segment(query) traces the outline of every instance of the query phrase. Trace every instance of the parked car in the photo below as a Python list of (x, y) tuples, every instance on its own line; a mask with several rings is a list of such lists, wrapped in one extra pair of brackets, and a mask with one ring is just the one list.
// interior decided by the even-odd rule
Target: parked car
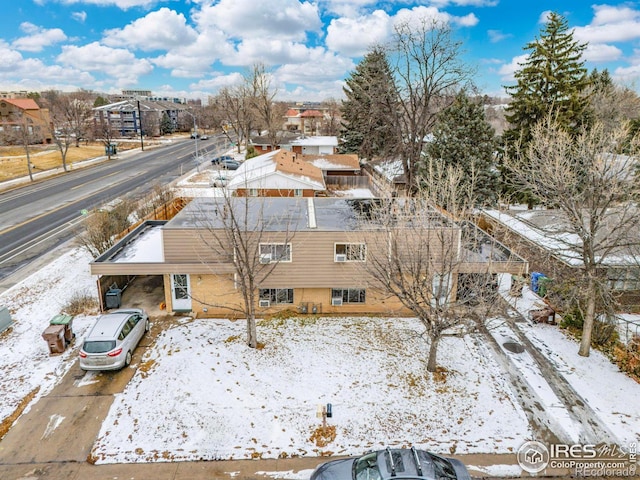
[(470, 480), (470, 476), (464, 464), (458, 460), (452, 458), (442, 457), (429, 452), (412, 448), (393, 449), (389, 448), (368, 453), (360, 457), (335, 460), (320, 464), (311, 475), (310, 480), (391, 480), (395, 478), (434, 480)]
[(150, 328), (148, 316), (142, 309), (120, 309), (101, 315), (85, 339), (79, 353), (79, 362), (81, 370), (116, 370), (128, 366), (131, 362), (133, 352), (143, 336)]
[(236, 170), (240, 167), (240, 163), (238, 161), (232, 160), (224, 160), (219, 163), (220, 167), (229, 170)]
[(212, 164), (218, 164), (223, 161), (235, 161), (233, 157), (229, 155), (221, 155), (223, 156), (216, 157), (211, 160)]
[(219, 171), (213, 176), (211, 183), (213, 187), (222, 187), (226, 186), (227, 183), (229, 178), (225, 175)]
[(210, 138), (206, 135), (204, 135), (199, 139), (203, 140), (207, 140)]

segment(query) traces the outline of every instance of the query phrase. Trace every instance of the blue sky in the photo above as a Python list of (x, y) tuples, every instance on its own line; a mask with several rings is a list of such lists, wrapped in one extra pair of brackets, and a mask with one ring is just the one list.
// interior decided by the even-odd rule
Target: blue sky
[(144, 89), (160, 95), (205, 99), (225, 86), (237, 84), (249, 66), (262, 61), (273, 74), (280, 98), (290, 100), (319, 100), (342, 97), (342, 83), (372, 43), (383, 43), (388, 40), (396, 22), (426, 16), (448, 22), (463, 45), (466, 61), (478, 71), (475, 80), (481, 91), (494, 95), (504, 94), (502, 86), (513, 84), (513, 72), (523, 59), (523, 47), (539, 34), (546, 12), (553, 10), (565, 15), (577, 39), (589, 44), (585, 56), (588, 68), (608, 69), (616, 81), (637, 90), (640, 77), (640, 1), (593, 3), (581, 0), (318, 0), (314, 2), (289, 0), (6, 0), (0, 22), (0, 91), (57, 89), (69, 92), (80, 88), (116, 94), (123, 89)]

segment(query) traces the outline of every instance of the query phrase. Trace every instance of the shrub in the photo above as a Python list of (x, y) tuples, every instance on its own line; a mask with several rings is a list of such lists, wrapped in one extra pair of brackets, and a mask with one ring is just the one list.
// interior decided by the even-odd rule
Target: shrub
[(613, 357), (620, 370), (626, 373), (640, 383), (640, 336), (635, 335), (627, 345), (617, 342), (613, 350)]
[(73, 316), (81, 314), (92, 314), (97, 312), (98, 306), (98, 302), (96, 298), (86, 293), (76, 293), (71, 298), (68, 303), (64, 306), (63, 311), (68, 314)]

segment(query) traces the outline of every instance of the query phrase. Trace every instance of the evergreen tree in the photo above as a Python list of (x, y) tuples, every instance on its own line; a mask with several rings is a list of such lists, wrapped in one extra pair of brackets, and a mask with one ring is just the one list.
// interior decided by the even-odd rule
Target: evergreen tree
[(166, 112), (163, 112), (161, 121), (160, 126), (160, 134), (163, 135), (169, 134), (173, 133), (174, 129), (173, 123), (172, 122), (170, 118)]
[(506, 111), (506, 119), (512, 127), (503, 133), (507, 147), (521, 140), (526, 144), (530, 140), (532, 127), (552, 113), (559, 125), (576, 133), (584, 123), (590, 100), (583, 94), (590, 81), (581, 55), (587, 46), (573, 39), (573, 32), (569, 30), (567, 20), (561, 15), (551, 12), (539, 38), (523, 47), (530, 52), (527, 60), (522, 64), (522, 68), (514, 73), (518, 85), (506, 87), (507, 92), (511, 94), (512, 100)]
[(343, 133), (343, 142), (340, 149), (341, 153), (359, 153), (362, 158), (372, 159), (382, 153), (388, 140), (393, 135), (391, 126), (388, 120), (388, 113), (389, 105), (395, 104), (393, 81), (390, 68), (384, 50), (380, 48), (373, 48), (362, 60), (347, 80), (344, 89), (346, 100), (342, 103)]
[[(512, 155), (514, 151), (527, 151), (523, 147), (529, 143), (534, 126), (552, 116), (557, 124), (574, 135), (581, 130), (582, 126), (590, 123), (592, 116), (587, 93), (589, 81), (582, 54), (587, 45), (575, 40), (564, 17), (552, 11), (538, 38), (526, 45), (524, 49), (529, 51), (528, 58), (515, 73), (517, 85), (505, 87), (512, 100), (505, 111), (505, 117), (510, 126), (502, 135), (504, 155)], [(527, 190), (523, 190), (515, 183), (506, 169), (500, 165), (504, 193), (511, 194), (516, 200), (532, 206), (538, 201)], [(528, 161), (524, 157), (521, 161)]]
[[(496, 205), (498, 189), (498, 176), (495, 166), (494, 158), (497, 145), (493, 128), (485, 120), (483, 105), (470, 100), (467, 95), (462, 92), (456, 96), (454, 103), (441, 112), (433, 131), (433, 140), (426, 145), (426, 152), (428, 157), (426, 162), (440, 162), (444, 168), (451, 167), (461, 170), (463, 175), (461, 179), (462, 187), (460, 191), (472, 197), (477, 205)], [(424, 174), (424, 168), (428, 168), (428, 163), (422, 167), (420, 174)]]

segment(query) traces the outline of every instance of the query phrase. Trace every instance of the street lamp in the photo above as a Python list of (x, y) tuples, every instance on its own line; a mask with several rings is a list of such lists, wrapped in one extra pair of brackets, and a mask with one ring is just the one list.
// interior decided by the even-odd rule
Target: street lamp
[(196, 117), (190, 112), (186, 110), (183, 111), (193, 118), (194, 129), (195, 141), (195, 158), (197, 170), (199, 171), (199, 166), (198, 145), (198, 134), (196, 121)]

